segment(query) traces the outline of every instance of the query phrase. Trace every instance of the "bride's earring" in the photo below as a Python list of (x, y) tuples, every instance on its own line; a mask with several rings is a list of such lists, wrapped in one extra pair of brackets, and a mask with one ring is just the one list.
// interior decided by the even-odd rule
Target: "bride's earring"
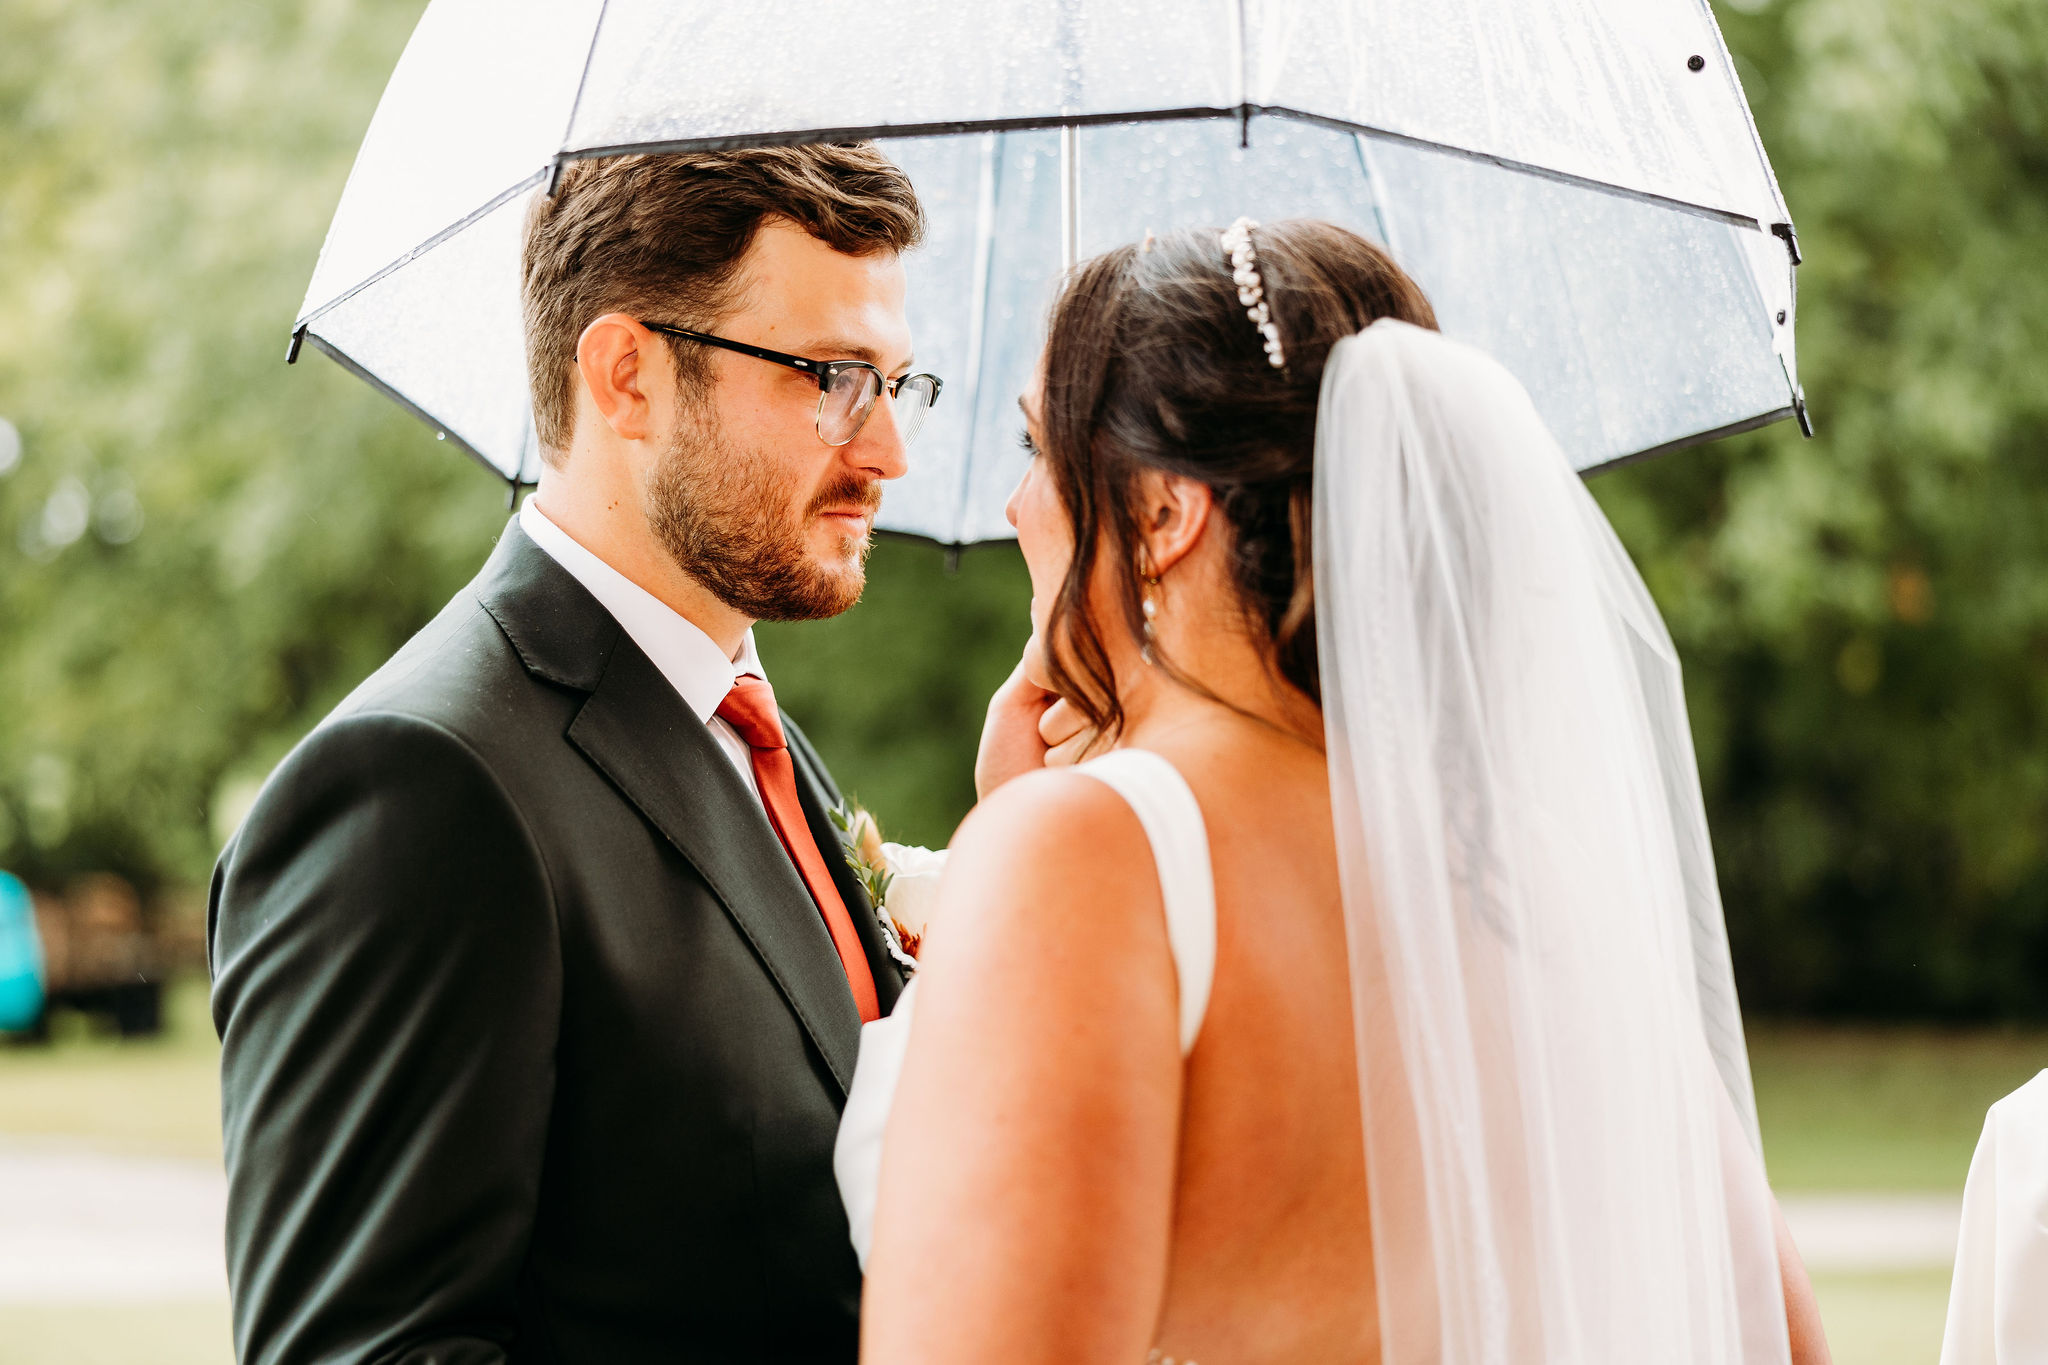
[(1139, 575), (1145, 587), (1141, 595), (1141, 610), (1143, 616), (1141, 658), (1149, 666), (1157, 663), (1155, 652), (1156, 634), (1155, 622), (1158, 608), (1158, 604), (1153, 594), (1160, 586), (1161, 580), (1157, 575), (1146, 572), (1146, 563), (1141, 559), (1139, 566)]

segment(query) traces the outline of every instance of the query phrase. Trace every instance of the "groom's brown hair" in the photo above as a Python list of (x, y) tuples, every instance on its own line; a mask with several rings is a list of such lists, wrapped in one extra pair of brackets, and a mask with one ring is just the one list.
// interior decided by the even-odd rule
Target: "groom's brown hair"
[[(522, 298), (536, 435), (545, 458), (556, 461), (569, 444), (575, 407), (577, 342), (588, 322), (611, 311), (694, 330), (709, 330), (733, 301), (739, 265), (764, 222), (785, 218), (840, 252), (857, 256), (908, 251), (920, 240), (925, 219), (905, 172), (871, 143), (752, 148), (728, 151), (620, 156), (570, 163), (552, 195), (537, 197), (526, 219), (522, 264)], [(702, 346), (670, 343), (678, 380), (686, 389), (702, 389), (707, 379)]]

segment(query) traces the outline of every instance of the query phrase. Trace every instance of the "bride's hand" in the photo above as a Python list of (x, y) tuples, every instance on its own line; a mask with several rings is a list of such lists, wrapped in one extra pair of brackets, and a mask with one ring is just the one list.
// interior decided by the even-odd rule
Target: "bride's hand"
[(1080, 710), (1064, 699), (1056, 699), (1039, 717), (1037, 729), (1046, 749), (1042, 766), (1051, 767), (1069, 766), (1086, 758), (1097, 732)]
[(1017, 667), (991, 699), (975, 766), (977, 798), (983, 798), (1014, 777), (1040, 768), (1071, 765), (1085, 756), (1097, 733), (1080, 712), (1046, 686), (1045, 669), (1036, 635), (1027, 643)]
[(975, 764), (977, 798), (985, 798), (1010, 779), (1045, 766), (1049, 745), (1041, 735), (1040, 723), (1059, 698), (1035, 679), (1042, 676), (1034, 635), (1012, 673), (991, 698)]

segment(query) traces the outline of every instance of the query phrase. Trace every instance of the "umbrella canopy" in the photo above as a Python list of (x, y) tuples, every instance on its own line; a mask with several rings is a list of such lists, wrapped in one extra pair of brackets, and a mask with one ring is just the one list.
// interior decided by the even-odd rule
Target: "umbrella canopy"
[(1433, 298), (1445, 332), (1492, 352), (1524, 383), (1575, 463), (1589, 470), (1798, 414), (1804, 419), (1793, 348), (1796, 236), (1705, 0), (1009, 0), (999, 6), (908, 0), (887, 7), (833, 0), (779, 10), (699, 0), (432, 0), (390, 81), (338, 207), (294, 332), (357, 371), (514, 485), (537, 478), (518, 298), (519, 237), (527, 205), (574, 158), (868, 136), (882, 138), (919, 187), (932, 227), (911, 260), (909, 313), (921, 364), (947, 381), (904, 479), (887, 491), (879, 526), (953, 545), (1010, 536), (1001, 506), (1020, 470), (1014, 400), (1028, 378), (1059, 272), (1077, 256), (1175, 227), (1316, 215), (1382, 242)]

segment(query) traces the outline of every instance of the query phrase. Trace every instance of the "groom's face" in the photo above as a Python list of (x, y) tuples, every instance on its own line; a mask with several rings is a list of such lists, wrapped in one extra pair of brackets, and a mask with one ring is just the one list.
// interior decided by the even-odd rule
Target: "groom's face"
[[(815, 619), (843, 612), (860, 597), (881, 482), (907, 472), (906, 454), (890, 398), (884, 396), (859, 434), (845, 446), (827, 446), (817, 433), (818, 384), (802, 372), (745, 355), (707, 347), (709, 383), (683, 407), (668, 455), (647, 487), (651, 525), (679, 566), (735, 610), (759, 620)], [(843, 254), (785, 221), (764, 224), (740, 267), (736, 305), (708, 329), (723, 338), (816, 360), (864, 359), (892, 378), (909, 372), (912, 358), (901, 259), (891, 253), (860, 257)]]

